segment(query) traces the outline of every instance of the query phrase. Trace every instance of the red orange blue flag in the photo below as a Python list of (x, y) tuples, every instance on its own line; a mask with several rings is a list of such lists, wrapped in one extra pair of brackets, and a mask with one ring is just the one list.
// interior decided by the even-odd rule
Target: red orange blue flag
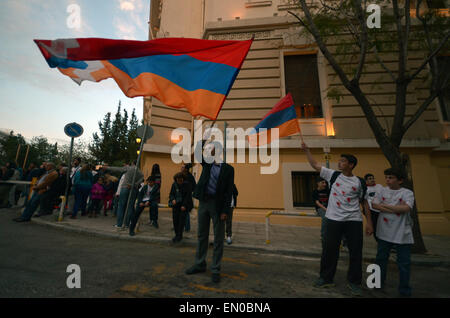
[[(278, 138), (289, 136), (301, 132), (296, 113), (293, 99), (290, 93), (289, 93), (279, 101), (262, 119), (258, 124), (254, 127), (256, 134), (249, 136), (249, 142), (252, 146), (270, 143), (276, 139), (278, 135)], [(274, 134), (273, 131), (274, 128), (278, 128), (278, 134)]]
[(34, 40), (50, 67), (57, 68), (63, 74), (68, 76), (80, 85), (82, 81), (87, 80), (97, 82), (112, 77), (127, 97), (146, 96), (154, 96), (169, 107), (188, 109), (192, 116), (203, 116), (210, 119), (215, 120), (238, 74), (251, 45), (253, 40), (241, 41), (226, 41), (180, 38), (168, 38), (145, 41), (120, 40), (96, 38), (74, 38), (70, 39), (44, 40)]

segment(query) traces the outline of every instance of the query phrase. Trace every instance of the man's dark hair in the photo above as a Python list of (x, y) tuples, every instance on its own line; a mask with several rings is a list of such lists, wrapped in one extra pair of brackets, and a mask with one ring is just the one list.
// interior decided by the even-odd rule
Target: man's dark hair
[(367, 182), (367, 180), (369, 177), (374, 177), (374, 175), (370, 173), (369, 173), (365, 175), (364, 178)]
[(75, 160), (77, 160), (80, 164), (82, 161), (82, 159), (80, 157), (76, 157)]
[(404, 180), (404, 176), (402, 172), (397, 169), (393, 168), (389, 168), (384, 171), (384, 175), (392, 175), (396, 177), (396, 178), (400, 180)]
[(148, 182), (153, 181), (153, 182), (156, 181), (156, 177), (154, 176), (149, 176), (147, 179)]
[(326, 181), (324, 178), (320, 177), (318, 177), (316, 181), (316, 183), (323, 182), (321, 181)]
[(350, 164), (353, 164), (353, 168), (355, 168), (357, 164), (357, 159), (354, 155), (348, 154), (341, 154), (341, 157), (346, 158)]
[(185, 177), (183, 173), (179, 172), (175, 174), (174, 177), (173, 176), (175, 183), (178, 178), (183, 178), (181, 179), (185, 180)]

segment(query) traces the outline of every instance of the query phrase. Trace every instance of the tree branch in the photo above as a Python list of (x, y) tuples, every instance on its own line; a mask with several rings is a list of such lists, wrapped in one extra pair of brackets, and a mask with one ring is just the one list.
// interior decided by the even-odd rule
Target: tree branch
[(365, 61), (367, 50), (368, 38), (366, 22), (362, 8), (362, 4), (361, 0), (353, 0), (353, 2), (360, 25), (361, 29), (361, 35), (359, 38), (359, 40), (361, 51), (358, 67), (355, 76), (353, 80), (359, 83)]
[(408, 120), (402, 128), (403, 133), (407, 133), (406, 132), (418, 119), (432, 102), (439, 94), (436, 90), (435, 92), (430, 95), (422, 104), (417, 110), (413, 116)]
[[(444, 37), (444, 38), (435, 50), (426, 58), (418, 69), (412, 75), (408, 77), (408, 80), (411, 81), (425, 68), (427, 64), (431, 62), (432, 60), (439, 52), (449, 39), (450, 35), (450, 30)], [(433, 73), (437, 70), (434, 69), (436, 66), (431, 70)], [(428, 41), (429, 36), (430, 35), (426, 36), (426, 37)], [(425, 22), (424, 26), (424, 28), (426, 24)], [(430, 50), (432, 49), (430, 46)]]
[(450, 77), (450, 73), (447, 73), (445, 78), (443, 79), (442, 84), (438, 89), (435, 89), (431, 88), (430, 91), (430, 95), (422, 104), (416, 111), (414, 114), (403, 127), (404, 132), (406, 132), (414, 122), (418, 120), (418, 119), (433, 101), (436, 98), (446, 90), (444, 89), (448, 89), (447, 87), (449, 83)]
[(398, 80), (397, 79), (392, 72), (385, 64), (381, 59), (378, 53), (378, 51), (376, 46), (375, 44), (373, 49), (375, 56), (377, 60), (385, 71), (389, 74), (394, 83)]
[(349, 80), (347, 76), (328, 49), (323, 40), (312, 18), (310, 10), (306, 4), (305, 0), (300, 0), (301, 5), (310, 26), (309, 30), (315, 39), (321, 51), (341, 80), (343, 84), (352, 94), (359, 103), (374, 134), (377, 141), (381, 147), (388, 147), (390, 150), (393, 146), (379, 122), (370, 104), (364, 94), (361, 90), (357, 82)]
[[(403, 35), (402, 25), (401, 20), (402, 18), (399, 11), (400, 11), (398, 4), (398, 0), (393, 0), (394, 16), (395, 14), (397, 29), (397, 35), (398, 39), (397, 39), (399, 50), (399, 74), (398, 79), (400, 80), (404, 79), (405, 72), (406, 68), (406, 64), (405, 47), (405, 39)], [(406, 40), (407, 42), (407, 37)]]

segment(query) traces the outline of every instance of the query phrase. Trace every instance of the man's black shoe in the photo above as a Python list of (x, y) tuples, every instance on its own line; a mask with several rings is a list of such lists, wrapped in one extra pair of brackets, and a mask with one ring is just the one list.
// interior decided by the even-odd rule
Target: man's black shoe
[(213, 273), (212, 276), (212, 282), (215, 283), (219, 283), (220, 281), (220, 274), (218, 273)]
[(130, 231), (129, 234), (131, 236), (135, 236), (135, 232), (134, 231)]
[(206, 271), (206, 268), (200, 268), (194, 265), (195, 266), (193, 266), (185, 271), (185, 274), (190, 275), (198, 273), (202, 273)]
[(156, 229), (157, 228), (158, 230), (159, 226), (157, 222), (153, 222), (152, 226), (153, 225)]

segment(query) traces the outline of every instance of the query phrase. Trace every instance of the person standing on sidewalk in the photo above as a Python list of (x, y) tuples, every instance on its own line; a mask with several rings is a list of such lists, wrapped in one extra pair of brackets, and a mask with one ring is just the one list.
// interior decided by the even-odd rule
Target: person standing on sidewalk
[[(378, 194), (383, 188), (383, 186), (379, 184), (376, 184), (374, 175), (370, 173), (369, 173), (364, 176), (367, 186), (366, 200), (369, 201), (373, 199), (378, 196)], [(370, 209), (371, 213), (371, 216), (373, 228), (373, 232), (375, 240), (378, 241), (378, 239), (376, 235), (379, 212), (381, 212), (376, 209), (372, 208)]]
[(173, 244), (181, 241), (183, 237), (183, 233), (186, 219), (186, 214), (188, 214), (193, 207), (191, 183), (187, 182), (183, 173), (180, 172), (174, 175), (174, 182), (172, 185), (169, 197), (169, 206), (172, 207), (172, 214), (175, 236), (172, 240)]
[(391, 248), (395, 248), (397, 255), (396, 261), (398, 266), (399, 280), (398, 293), (403, 297), (410, 297), (413, 292), (409, 283), (410, 279), (411, 255), (411, 247), (414, 242), (412, 228), (412, 220), (410, 213), (414, 206), (414, 194), (411, 190), (401, 187), (404, 177), (400, 172), (392, 168), (384, 170), (387, 187), (384, 187), (373, 200), (369, 201), (370, 208), (380, 210), (377, 230), (378, 244), (376, 260), (376, 264), (380, 266), (381, 272), (381, 288), (384, 288), (387, 272), (387, 267)]
[(93, 176), (89, 164), (85, 164), (80, 170), (75, 173), (73, 180), (73, 184), (75, 200), (73, 212), (70, 218), (76, 220), (78, 211), (81, 210), (81, 214), (82, 216), (86, 215), (87, 202), (93, 183)]
[(88, 211), (88, 217), (97, 217), (97, 215), (101, 213), (100, 212), (106, 193), (106, 192), (103, 186), (104, 181), (104, 177), (100, 176), (97, 180), (97, 182), (92, 186), (91, 193), (91, 198), (90, 205)]
[[(115, 167), (103, 166), (102, 168), (106, 170), (124, 173), (123, 176), (123, 180), (119, 191), (120, 191), (117, 214), (117, 222), (115, 226), (117, 228), (121, 228), (123, 224), (126, 210), (127, 214), (125, 221), (125, 227), (129, 228), (131, 217), (134, 213), (134, 206), (137, 196), (138, 190), (140, 185), (143, 181), (144, 177), (140, 169), (136, 165), (136, 161), (129, 164), (131, 165), (126, 165), (123, 167)], [(133, 176), (136, 170), (136, 175), (134, 184), (132, 184)], [(129, 194), (130, 198), (128, 208), (127, 210), (127, 205)]]
[(212, 219), (214, 232), (214, 249), (211, 268), (213, 283), (220, 283), (220, 278), (221, 262), (223, 254), (224, 239), (225, 231), (225, 222), (230, 212), (231, 208), (232, 189), (234, 182), (234, 167), (222, 162), (215, 157), (215, 146), (209, 143), (206, 147), (211, 147), (209, 152), (216, 160), (212, 163), (207, 163), (202, 160), (202, 172), (194, 192), (194, 198), (199, 199), (198, 218), (198, 241), (194, 265), (184, 272), (188, 275), (205, 272), (207, 267), (206, 260), (208, 245), (210, 222)]
[(225, 230), (226, 236), (226, 241), (228, 245), (232, 245), (232, 221), (234, 209), (236, 208), (237, 204), (237, 200), (238, 192), (237, 188), (235, 184), (233, 184), (233, 188), (231, 206), (230, 212), (226, 220), (226, 226)]
[[(196, 182), (194, 176), (191, 174), (190, 169), (192, 168), (192, 164), (190, 163), (186, 163), (188, 164), (183, 163), (181, 169), (181, 171), (184, 176), (184, 181), (189, 183), (192, 191), (191, 196), (191, 201), (192, 199), (192, 195), (194, 190), (196, 186)], [(190, 211), (186, 214), (185, 227), (185, 231), (188, 232), (190, 231)]]
[(364, 179), (354, 176), (352, 172), (357, 164), (357, 158), (352, 155), (346, 154), (342, 154), (338, 164), (340, 172), (320, 166), (313, 157), (310, 150), (303, 141), (302, 147), (310, 164), (316, 171), (320, 172), (320, 176), (329, 182), (330, 186), (330, 196), (325, 217), (325, 224), (326, 228), (320, 267), (320, 277), (313, 286), (323, 288), (334, 286), (334, 278), (339, 257), (339, 247), (343, 236), (347, 237), (349, 253), (349, 266), (347, 275), (348, 285), (353, 296), (361, 296), (362, 268), (363, 230), (363, 219), (360, 208), (360, 201), (364, 200), (363, 206), (366, 211), (366, 234), (369, 235), (373, 233), (373, 228), (367, 202), (364, 198), (365, 196), (365, 184)]
[(317, 189), (313, 190), (312, 196), (314, 201), (317, 214), (321, 217), (322, 221), (321, 222), (321, 240), (323, 245), (325, 234), (325, 216), (327, 208), (330, 192), (327, 181), (323, 178), (319, 178), (317, 182)]

